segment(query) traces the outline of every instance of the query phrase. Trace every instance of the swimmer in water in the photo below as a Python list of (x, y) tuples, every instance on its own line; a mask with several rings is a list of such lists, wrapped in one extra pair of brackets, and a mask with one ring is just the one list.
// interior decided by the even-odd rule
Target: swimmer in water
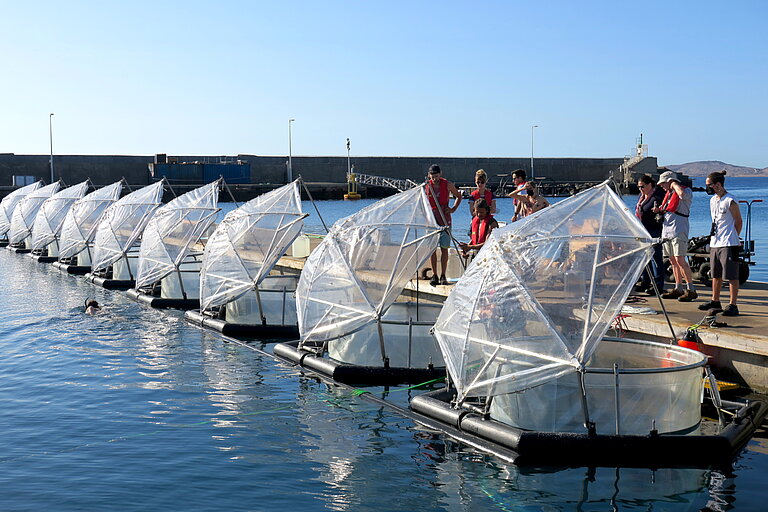
[(96, 300), (87, 299), (85, 303), (85, 314), (93, 315), (98, 314), (101, 310), (100, 306)]

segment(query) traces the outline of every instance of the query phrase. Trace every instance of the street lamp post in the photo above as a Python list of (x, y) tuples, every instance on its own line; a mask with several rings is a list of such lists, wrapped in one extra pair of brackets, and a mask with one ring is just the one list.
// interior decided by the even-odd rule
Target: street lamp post
[(292, 118), (288, 120), (289, 136), (289, 156), (288, 165), (287, 182), (289, 183), (293, 181), (292, 170), (292, 134), (291, 127), (293, 126), (290, 124), (296, 120)]
[(54, 115), (54, 113), (49, 113), (49, 130), (50, 152), (50, 173), (51, 183), (55, 182), (54, 181), (54, 165), (53, 158), (52, 135), (52, 118)]
[(349, 138), (346, 138), (346, 143), (348, 162), (348, 171), (347, 176), (348, 174), (348, 177), (351, 172), (351, 167), (350, 150), (351, 146)]
[(538, 125), (532, 125), (531, 128), (531, 173), (530, 179), (533, 180), (534, 178), (534, 129), (538, 127)]

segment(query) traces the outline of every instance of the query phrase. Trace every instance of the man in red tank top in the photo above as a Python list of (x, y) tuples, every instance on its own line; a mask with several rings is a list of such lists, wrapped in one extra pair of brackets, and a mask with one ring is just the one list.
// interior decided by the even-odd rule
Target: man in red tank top
[[(436, 220), (439, 225), (448, 227), (440, 234), (439, 244), (441, 256), (441, 264), (442, 272), (438, 279), (437, 264), (437, 251), (431, 255), (431, 266), (433, 274), (430, 283), (433, 287), (439, 284), (447, 285), (446, 271), (448, 260), (448, 250), (451, 238), (450, 232), (451, 220), (451, 214), (455, 212), (462, 200), (462, 196), (454, 184), (441, 176), (441, 168), (434, 163), (429, 169), (429, 175), (425, 189)], [(454, 196), (455, 200), (453, 206), (449, 206), (450, 195)]]

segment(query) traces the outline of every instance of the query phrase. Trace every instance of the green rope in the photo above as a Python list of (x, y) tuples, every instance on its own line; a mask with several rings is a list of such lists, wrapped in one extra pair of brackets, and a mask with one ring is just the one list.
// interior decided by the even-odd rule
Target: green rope
[[(446, 377), (440, 377), (422, 383), (407, 387), (389, 390), (389, 392), (402, 391), (416, 389), (438, 382), (444, 381)], [(367, 393), (370, 393), (370, 391), (363, 389), (353, 389), (352, 394), (354, 396), (360, 396)]]

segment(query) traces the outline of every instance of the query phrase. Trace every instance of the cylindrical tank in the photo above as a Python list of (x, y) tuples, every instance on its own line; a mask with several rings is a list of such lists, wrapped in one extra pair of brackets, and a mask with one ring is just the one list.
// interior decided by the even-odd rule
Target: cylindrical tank
[[(643, 341), (610, 338), (603, 340), (588, 363), (585, 378), (587, 402), (590, 420), (595, 423), (598, 434), (616, 434), (617, 407), (616, 378), (613, 371), (614, 363), (618, 365), (618, 404), (619, 434), (646, 435), (654, 428), (660, 433), (686, 433), (696, 431), (701, 419), (701, 401), (703, 390), (702, 368), (706, 362), (706, 354), (672, 345)], [(585, 432), (579, 375), (575, 371), (558, 379), (522, 392), (493, 397), (490, 414), (493, 419), (527, 430), (559, 432)]]

